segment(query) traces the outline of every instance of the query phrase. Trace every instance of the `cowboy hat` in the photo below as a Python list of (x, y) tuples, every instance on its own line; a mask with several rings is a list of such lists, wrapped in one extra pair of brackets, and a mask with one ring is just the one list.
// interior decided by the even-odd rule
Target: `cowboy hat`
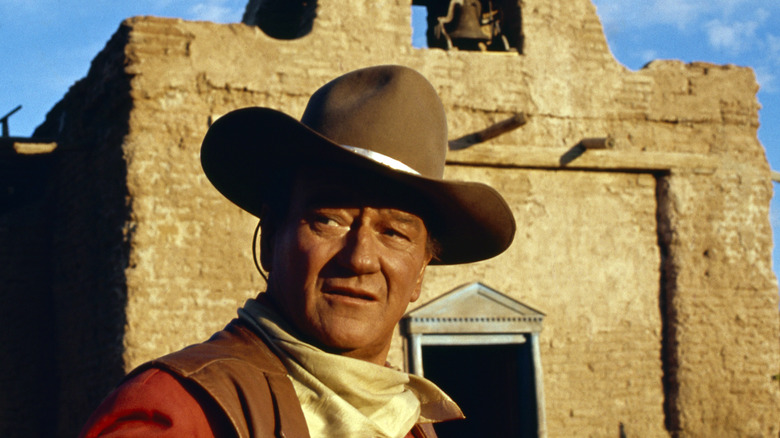
[(400, 66), (377, 66), (354, 71), (329, 82), (313, 94), (300, 121), (276, 110), (258, 107), (244, 108), (226, 114), (212, 124), (203, 141), (201, 152), (202, 166), (209, 180), (227, 198), (255, 216), (260, 216), (270, 188), (275, 190), (274, 177), (279, 170), (293, 171), (305, 162), (319, 166), (337, 165), (378, 176), (389, 187), (400, 188), (426, 204), (434, 217), (423, 217), (426, 225), (440, 246), (437, 264), (457, 264), (483, 260), (499, 254), (511, 244), (515, 231), (515, 222), (509, 207), (499, 193), (485, 184), (442, 179), (447, 148), (447, 123), (442, 104), (431, 84), (415, 70)]

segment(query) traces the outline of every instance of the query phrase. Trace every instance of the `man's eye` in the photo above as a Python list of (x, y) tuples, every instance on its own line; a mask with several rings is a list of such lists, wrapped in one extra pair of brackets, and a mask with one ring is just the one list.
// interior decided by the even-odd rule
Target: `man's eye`
[(323, 215), (317, 215), (313, 218), (313, 222), (314, 222), (321, 225), (331, 226), (335, 226), (339, 225), (337, 220), (331, 217)]
[(408, 240), (407, 236), (403, 233), (397, 230), (392, 228), (389, 228), (384, 230), (383, 234), (389, 237), (399, 238), (402, 239), (406, 239)]

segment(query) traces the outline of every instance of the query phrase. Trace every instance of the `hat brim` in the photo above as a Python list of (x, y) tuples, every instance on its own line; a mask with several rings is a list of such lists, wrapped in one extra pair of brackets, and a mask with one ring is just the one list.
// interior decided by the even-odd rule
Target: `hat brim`
[(415, 196), (424, 200), (430, 211), (434, 212), (433, 224), (425, 223), (440, 246), (439, 258), (431, 264), (460, 264), (488, 259), (502, 253), (512, 243), (516, 225), (510, 209), (502, 197), (491, 187), (481, 183), (435, 179), (396, 170), (345, 149), (288, 115), (270, 108), (252, 107), (237, 110), (220, 117), (209, 129), (203, 141), (201, 152), (202, 167), (209, 180), (223, 195), (243, 209), (256, 216), (260, 217), (268, 189), (274, 189), (271, 177), (281, 171), (294, 170), (304, 162), (339, 165), (367, 171), (397, 187), (405, 187)]

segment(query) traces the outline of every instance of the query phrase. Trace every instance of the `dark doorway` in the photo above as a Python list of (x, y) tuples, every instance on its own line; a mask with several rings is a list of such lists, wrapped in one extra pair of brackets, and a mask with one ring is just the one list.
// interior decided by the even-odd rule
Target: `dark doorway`
[(437, 424), (435, 428), (441, 438), (488, 436), (515, 437), (536, 437), (538, 433), (538, 417), (531, 342), (521, 344), (422, 346), (424, 376), (439, 386), (457, 402), (466, 415), (466, 420)]

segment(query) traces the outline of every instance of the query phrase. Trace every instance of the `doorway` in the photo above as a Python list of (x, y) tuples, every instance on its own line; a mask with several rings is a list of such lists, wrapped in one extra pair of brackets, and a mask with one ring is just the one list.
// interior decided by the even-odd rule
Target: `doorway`
[(433, 381), (457, 402), (466, 416), (465, 420), (441, 423), (434, 427), (441, 438), (485, 436), (520, 437), (538, 437), (538, 419), (533, 356), (530, 342), (521, 343), (485, 345), (425, 345), (422, 349), (425, 377)]

